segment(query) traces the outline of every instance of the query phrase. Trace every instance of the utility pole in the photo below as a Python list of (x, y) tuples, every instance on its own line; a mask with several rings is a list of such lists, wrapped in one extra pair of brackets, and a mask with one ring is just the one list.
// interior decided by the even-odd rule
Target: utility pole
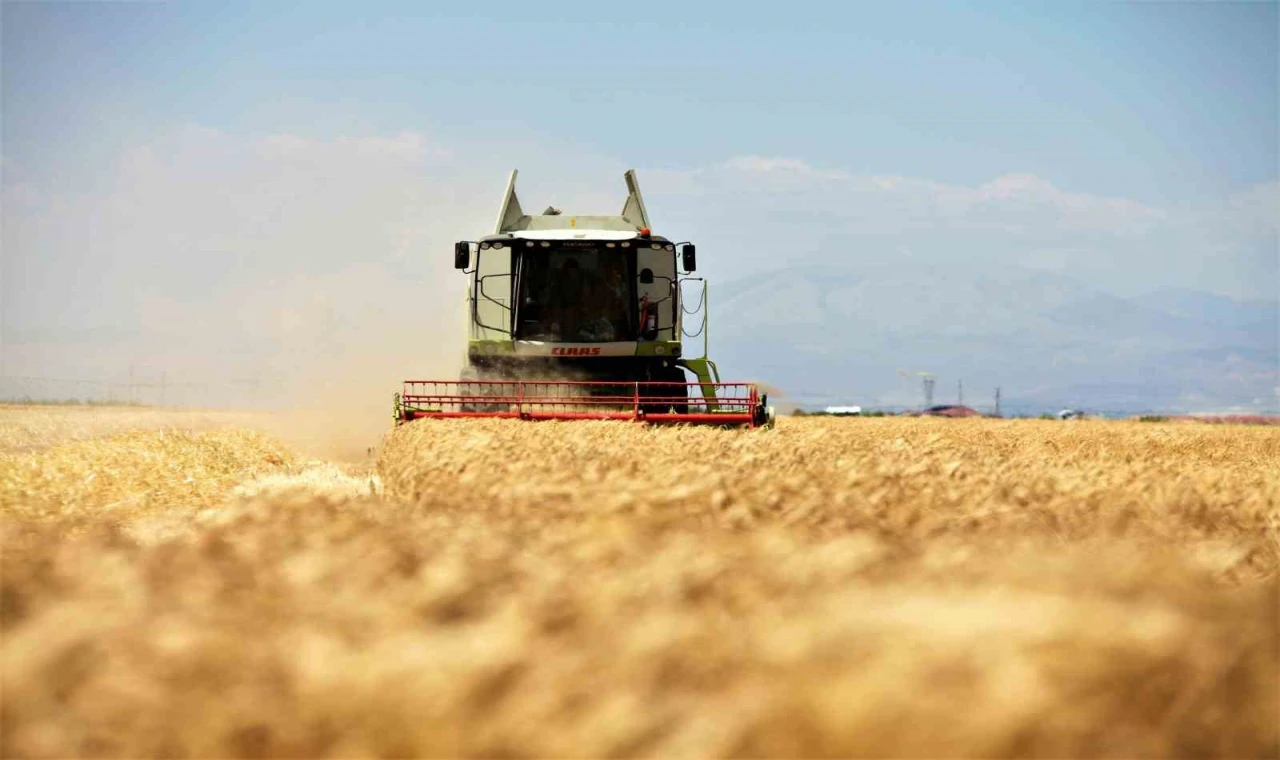
[(963, 390), (962, 381), (958, 381), (957, 388), (957, 392), (958, 394), (957, 399), (957, 405), (963, 405)]
[(994, 414), (997, 418), (1001, 416), (1000, 406), (1001, 396), (1001, 390), (998, 386), (995, 390), (995, 410)]
[(923, 378), (923, 390), (925, 402), (925, 408), (927, 409), (933, 406), (933, 397), (935, 381), (935, 378), (930, 375), (925, 375)]

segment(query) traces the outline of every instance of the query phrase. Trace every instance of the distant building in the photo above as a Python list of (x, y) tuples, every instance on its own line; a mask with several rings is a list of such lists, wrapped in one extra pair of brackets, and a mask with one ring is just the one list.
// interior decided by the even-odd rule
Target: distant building
[(827, 406), (824, 411), (827, 414), (841, 416), (858, 416), (862, 414), (862, 407), (855, 405), (853, 406)]

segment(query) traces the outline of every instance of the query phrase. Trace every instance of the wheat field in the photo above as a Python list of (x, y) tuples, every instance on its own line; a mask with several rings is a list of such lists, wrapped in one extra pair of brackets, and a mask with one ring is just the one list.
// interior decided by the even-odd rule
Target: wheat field
[(74, 423), (31, 434), (30, 410), (0, 410), (0, 614), (0, 756), (110, 756), (277, 757), (531, 756), (1276, 757), (1280, 708), (1280, 429), (1148, 423), (909, 419), (783, 419), (773, 431), (646, 427), (627, 423), (415, 422), (379, 440), (376, 461), (327, 461), (260, 431), (254, 419)]

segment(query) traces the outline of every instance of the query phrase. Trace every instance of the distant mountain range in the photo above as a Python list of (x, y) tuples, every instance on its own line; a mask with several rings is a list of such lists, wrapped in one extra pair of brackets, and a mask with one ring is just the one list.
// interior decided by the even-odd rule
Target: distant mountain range
[(1162, 290), (1138, 298), (1119, 298), (1054, 273), (1020, 269), (979, 276), (933, 268), (861, 263), (855, 267), (812, 266), (791, 268), (715, 286), (712, 291), (711, 353), (726, 376), (755, 378), (777, 388), (792, 402), (809, 408), (842, 402), (893, 408), (922, 405), (921, 371), (936, 376), (935, 403), (952, 403), (958, 398), (957, 382), (963, 382), (964, 402), (986, 411), (992, 407), (995, 387), (1002, 388), (1002, 412), (1031, 413), (1069, 407), (1101, 412), (1126, 413), (1154, 410), (1186, 412), (1232, 410), (1273, 413), (1279, 405), (1277, 305), (1266, 301), (1241, 301), (1191, 290)]

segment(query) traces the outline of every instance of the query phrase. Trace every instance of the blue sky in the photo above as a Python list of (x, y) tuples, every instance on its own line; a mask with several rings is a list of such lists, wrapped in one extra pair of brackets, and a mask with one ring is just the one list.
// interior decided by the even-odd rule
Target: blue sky
[(798, 265), (856, 266), (862, 260), (944, 268), (960, 278), (1025, 267), (1071, 278), (1125, 298), (1165, 289), (1190, 289), (1275, 302), (1277, 281), (1280, 4), (1272, 3), (523, 3), (515, 4), (329, 3), (47, 3), (3, 3), (3, 305), (8, 363), (36, 373), (84, 352), (67, 335), (116, 335), (136, 342), (126, 353), (162, 352), (141, 337), (178, 323), (187, 343), (280, 343), (340, 299), (378, 334), (444, 317), (431, 303), (455, 300), (448, 243), (489, 228), (508, 169), (518, 167), (527, 208), (549, 203), (591, 212), (622, 203), (621, 171), (636, 166), (658, 231), (699, 242), (704, 272), (720, 281)]
[(639, 165), (684, 167), (739, 154), (776, 155), (873, 174), (897, 174), (971, 185), (1008, 171), (1043, 175), (1065, 190), (1116, 195), (1150, 203), (1206, 199), (1277, 177), (1277, 5), (1272, 3), (1084, 4), (736, 3), (577, 4), (531, 3), (447, 10), (461, 4), (303, 4), (275, 3), (6, 4), (4, 37), (5, 153), (25, 165), (56, 164), (55, 154), (72, 155), (99, 130), (108, 141), (187, 122), (245, 133), (291, 131), (320, 135), (419, 129), (442, 137), (543, 137)]

